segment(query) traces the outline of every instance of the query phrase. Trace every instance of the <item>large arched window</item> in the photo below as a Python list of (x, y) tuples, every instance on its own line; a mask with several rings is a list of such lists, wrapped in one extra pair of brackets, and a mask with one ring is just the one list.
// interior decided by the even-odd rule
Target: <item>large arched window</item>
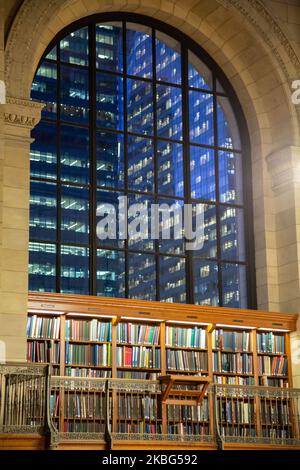
[[(163, 25), (142, 17), (115, 15), (89, 18), (63, 32), (48, 49), (40, 64), (32, 85), (32, 98), (46, 103), (41, 122), (33, 132), (34, 142), (31, 147), (30, 240), (30, 290), (94, 295), (236, 307), (249, 306), (249, 270), (245, 229), (245, 193), (242, 180), (245, 155), (239, 129), (240, 119), (236, 117), (223, 80), (204, 54), (188, 39)], [(128, 196), (128, 204), (143, 203), (149, 211), (149, 204), (201, 204), (204, 212), (204, 245), (196, 251), (187, 250), (184, 240), (145, 239), (136, 237), (125, 240), (100, 240), (97, 236), (97, 208), (106, 202), (117, 206), (120, 196)]]

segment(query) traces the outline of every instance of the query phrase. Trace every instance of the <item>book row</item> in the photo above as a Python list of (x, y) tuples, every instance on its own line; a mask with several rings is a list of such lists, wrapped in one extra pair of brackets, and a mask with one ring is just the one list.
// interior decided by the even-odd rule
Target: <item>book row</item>
[(186, 347), (204, 349), (206, 348), (206, 329), (197, 327), (191, 328), (183, 328), (172, 326), (166, 326), (166, 347)]
[(141, 324), (129, 323), (119, 323), (117, 326), (117, 342), (120, 343), (134, 344), (159, 345), (159, 339), (160, 327), (158, 326)]
[(27, 342), (27, 361), (34, 363), (42, 363), (59, 364), (60, 358), (60, 345), (52, 340), (48, 340), (47, 342), (43, 341), (41, 342), (37, 341), (33, 342)]
[(66, 367), (65, 370), (65, 375), (69, 377), (93, 378), (111, 378), (111, 374), (112, 375), (110, 370), (103, 370), (86, 368)]
[(235, 352), (236, 351), (243, 351), (248, 352), (252, 351), (252, 346), (251, 335), (249, 331), (229, 331), (220, 329), (222, 330), (214, 330), (212, 337), (212, 345), (213, 349), (218, 349)]
[(156, 420), (158, 416), (157, 402), (156, 398), (148, 396), (141, 398), (136, 395), (126, 396), (119, 395), (118, 400), (118, 415), (119, 419), (128, 420)]
[(219, 375), (214, 377), (214, 382), (218, 384), (227, 385), (225, 384), (232, 385), (255, 385), (255, 381), (254, 377), (242, 377), (236, 376), (230, 377), (232, 376), (223, 376)]
[(34, 315), (27, 318), (27, 337), (37, 339), (52, 339), (56, 340), (60, 338), (60, 317), (55, 317), (47, 318), (39, 317), (36, 315)]
[(253, 359), (252, 355), (238, 353), (232, 354), (234, 353), (229, 353), (213, 352), (213, 371), (222, 373), (229, 373), (252, 374), (253, 372)]
[(258, 373), (261, 375), (269, 375), (276, 376), (280, 375), (282, 376), (286, 376), (287, 372), (287, 360), (285, 357), (281, 356), (270, 357), (268, 356), (261, 356), (259, 357), (258, 358)]
[(112, 338), (112, 326), (110, 322), (105, 322), (94, 319), (90, 321), (76, 320), (71, 319), (66, 321), (66, 340), (90, 341), (101, 342), (111, 342)]
[(94, 366), (111, 367), (111, 351), (112, 349), (111, 344), (104, 344), (100, 345), (96, 344), (95, 345), (91, 344), (87, 345), (70, 344), (66, 341), (66, 364), (81, 365)]
[(225, 400), (219, 401), (219, 414), (221, 423), (236, 424), (242, 425), (245, 424), (254, 424), (255, 420), (254, 407), (254, 402), (247, 402), (236, 400), (230, 400), (223, 401)]
[(209, 420), (209, 404), (207, 399), (204, 399), (201, 404), (202, 405), (196, 406), (187, 406), (183, 405), (183, 406), (172, 405), (168, 406), (168, 421), (184, 421), (203, 422)]
[(158, 349), (149, 347), (141, 346), (131, 347), (121, 346), (117, 348), (117, 367), (147, 368), (160, 368), (160, 352)]
[(205, 352), (194, 351), (176, 350), (166, 350), (167, 366), (167, 370), (192, 371), (198, 372), (203, 371), (207, 372), (208, 368), (208, 358)]
[(266, 333), (258, 333), (257, 336), (257, 348), (258, 352), (264, 353), (283, 354), (284, 354), (285, 350), (285, 340), (284, 335), (279, 335), (272, 332), (268, 332)]

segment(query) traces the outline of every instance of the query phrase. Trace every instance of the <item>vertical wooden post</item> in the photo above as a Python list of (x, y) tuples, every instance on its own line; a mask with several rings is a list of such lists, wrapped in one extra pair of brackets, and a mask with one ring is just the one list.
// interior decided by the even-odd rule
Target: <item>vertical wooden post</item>
[[(118, 321), (117, 317), (116, 317), (112, 319), (112, 379), (116, 379), (117, 377), (117, 327)], [(117, 424), (118, 414), (117, 407), (118, 409), (117, 396), (117, 392), (114, 388), (111, 393), (112, 393), (112, 426), (111, 428), (113, 433), (117, 432)]]
[[(66, 316), (62, 314), (60, 325), (60, 375), (63, 376), (65, 375), (66, 349)], [(59, 431), (64, 433), (65, 409), (65, 393), (64, 388), (60, 388), (58, 394), (59, 392)]]
[[(252, 330), (251, 337), (252, 342), (253, 360), (253, 370), (254, 376), (255, 386), (259, 386), (258, 362), (257, 347), (257, 332), (256, 330)], [(255, 424), (256, 432), (257, 437), (261, 437), (262, 433), (261, 415), (260, 404), (260, 398), (256, 393), (254, 401), (255, 416), (256, 420)]]
[[(211, 380), (213, 384), (213, 365), (212, 361), (213, 357), (212, 344), (212, 335), (215, 328), (215, 325), (211, 325), (207, 326), (206, 332), (207, 338), (208, 370), (208, 375), (211, 379)], [(211, 392), (211, 388), (208, 394), (209, 417), (209, 431), (211, 436), (213, 436), (215, 431), (214, 416), (215, 411), (213, 394)]]

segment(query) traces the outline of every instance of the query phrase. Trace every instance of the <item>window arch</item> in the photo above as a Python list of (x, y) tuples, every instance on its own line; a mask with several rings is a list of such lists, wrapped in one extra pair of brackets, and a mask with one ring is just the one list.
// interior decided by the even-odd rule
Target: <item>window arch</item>
[[(185, 36), (162, 23), (137, 15), (116, 13), (84, 19), (63, 31), (49, 47), (40, 63), (32, 85), (32, 98), (45, 103), (41, 122), (33, 131), (34, 142), (31, 147), (30, 232), (29, 288), (33, 291), (71, 293), (237, 307), (253, 306), (249, 260), (249, 227), (245, 230), (245, 218), (250, 219), (246, 192), (243, 185), (247, 139), (240, 131), (243, 118), (238, 109), (238, 118), (233, 110), (231, 88), (211, 59)], [(129, 205), (140, 202), (149, 210), (149, 204), (201, 205), (204, 213), (204, 242), (201, 250), (188, 251), (184, 240), (174, 240), (131, 238), (127, 240), (100, 240), (97, 236), (97, 209), (106, 202), (116, 206), (121, 196), (127, 196)]]

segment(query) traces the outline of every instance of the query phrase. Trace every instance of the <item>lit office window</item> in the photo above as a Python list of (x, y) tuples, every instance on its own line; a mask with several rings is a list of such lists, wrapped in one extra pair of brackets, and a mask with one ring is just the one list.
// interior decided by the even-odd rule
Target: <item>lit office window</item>
[[(32, 98), (45, 103), (41, 121), (31, 134), (34, 140), (31, 147), (30, 246), (30, 290), (69, 293), (233, 307), (247, 307), (249, 303), (247, 296), (249, 267), (244, 224), (248, 217), (243, 188), (244, 146), (239, 130), (241, 119), (237, 118), (232, 105), (232, 98), (225, 91), (228, 87), (216, 68), (212, 70), (210, 60), (189, 40), (163, 26), (158, 30), (145, 18), (127, 21), (126, 14), (114, 14), (108, 22), (90, 18), (77, 29), (64, 30), (46, 52), (39, 65), (32, 86)], [(136, 215), (140, 217), (137, 233), (128, 239), (112, 239), (107, 235), (114, 229), (101, 226), (108, 216), (116, 215), (125, 195), (128, 199), (129, 213), (124, 226), (134, 224)], [(153, 238), (150, 209), (153, 204), (159, 205), (157, 233)], [(183, 209), (185, 204), (191, 205), (193, 217), (189, 225), (182, 229), (188, 218)], [(123, 228), (117, 218), (116, 235)], [(203, 231), (195, 231), (200, 222)]]

